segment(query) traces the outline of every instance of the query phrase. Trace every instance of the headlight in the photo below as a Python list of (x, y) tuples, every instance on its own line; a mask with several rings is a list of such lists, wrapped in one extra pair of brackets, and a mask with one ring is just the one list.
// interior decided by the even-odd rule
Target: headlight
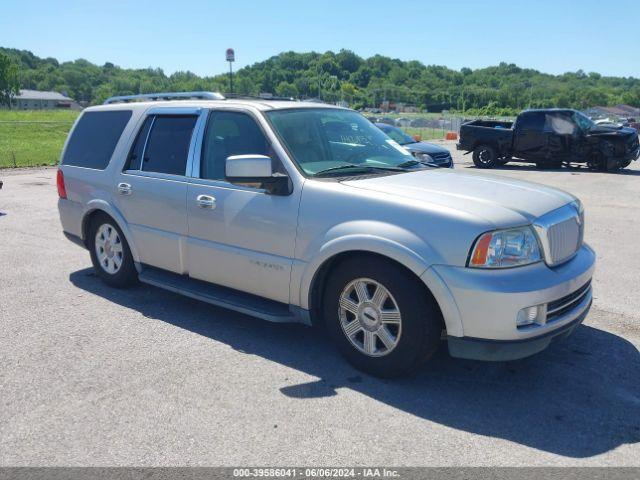
[(426, 163), (430, 163), (432, 164), (436, 163), (434, 159), (429, 154), (417, 152), (412, 155), (419, 161)]
[(522, 227), (488, 232), (482, 235), (476, 240), (469, 257), (468, 266), (476, 268), (503, 268), (526, 265), (540, 261), (541, 257), (537, 238), (531, 227)]

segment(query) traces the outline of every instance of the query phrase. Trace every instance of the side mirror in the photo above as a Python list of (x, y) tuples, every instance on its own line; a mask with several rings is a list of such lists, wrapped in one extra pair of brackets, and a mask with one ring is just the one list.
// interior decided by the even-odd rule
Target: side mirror
[(225, 164), (225, 176), (228, 181), (232, 183), (260, 184), (267, 192), (276, 195), (287, 195), (291, 193), (289, 186), (289, 180), (288, 176), (278, 173), (274, 173), (272, 169), (272, 159), (268, 156), (256, 154), (250, 154), (248, 155), (236, 155), (227, 157)]

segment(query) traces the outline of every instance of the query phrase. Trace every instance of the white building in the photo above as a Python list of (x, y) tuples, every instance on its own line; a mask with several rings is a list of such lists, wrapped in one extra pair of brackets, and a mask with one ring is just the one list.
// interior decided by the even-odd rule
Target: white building
[(22, 110), (49, 109), (56, 109), (60, 108), (69, 109), (77, 109), (79, 106), (74, 100), (58, 92), (30, 90), (20, 90), (20, 94), (14, 97), (12, 101), (13, 107)]

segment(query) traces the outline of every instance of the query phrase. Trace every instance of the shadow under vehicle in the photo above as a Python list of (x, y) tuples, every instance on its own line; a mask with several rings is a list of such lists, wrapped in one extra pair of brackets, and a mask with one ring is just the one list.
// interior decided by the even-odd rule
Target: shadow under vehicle
[[(141, 285), (126, 290), (110, 288), (101, 281), (90, 268), (71, 272), (69, 281), (83, 291), (139, 312), (146, 318), (191, 332), (211, 340), (212, 346), (220, 342), (250, 358), (257, 356), (275, 364), (313, 376), (312, 380), (296, 384), (283, 380), (271, 386), (284, 398), (297, 399), (311, 409), (316, 408), (319, 400), (343, 394), (344, 390), (352, 390), (407, 414), (457, 430), (499, 439), (568, 458), (587, 458), (640, 442), (640, 354), (636, 346), (620, 336), (592, 326), (582, 325), (565, 341), (555, 342), (544, 352), (521, 360), (502, 362), (479, 362), (449, 357), (445, 344), (426, 366), (412, 375), (394, 380), (381, 379), (360, 373), (334, 352), (331, 342), (321, 328), (308, 328), (298, 325), (269, 323), (153, 287)], [(205, 368), (217, 369), (215, 362)]]
[(479, 168), (493, 168), (513, 160), (535, 163), (540, 168), (558, 168), (564, 164), (581, 163), (592, 169), (604, 171), (614, 171), (626, 167), (634, 160), (640, 158), (640, 146), (636, 129), (626, 127), (607, 127), (597, 125), (582, 113), (569, 109), (542, 109), (523, 111), (514, 122), (476, 120), (462, 124), (460, 131), (460, 140), (456, 148), (473, 154), (474, 164)]

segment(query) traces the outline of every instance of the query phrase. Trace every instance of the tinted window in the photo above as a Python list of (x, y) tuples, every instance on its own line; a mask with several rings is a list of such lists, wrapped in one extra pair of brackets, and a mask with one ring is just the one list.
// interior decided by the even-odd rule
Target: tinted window
[(261, 129), (249, 115), (236, 112), (220, 112), (212, 112), (206, 131), (204, 140), (201, 167), (201, 178), (221, 180), (225, 178), (225, 165), (227, 157), (235, 155), (255, 154), (269, 156), (273, 159), (275, 155), (271, 151), (270, 146)]
[(136, 138), (136, 140), (129, 154), (127, 161), (123, 170), (139, 170), (141, 166), (141, 162), (143, 151), (149, 132), (151, 126), (155, 117), (154, 116), (150, 116), (145, 119), (144, 125), (140, 129)]
[(194, 127), (198, 116), (167, 116), (157, 115), (153, 121), (144, 152), (141, 170), (145, 171), (177, 175), (185, 175), (189, 147)]
[(544, 126), (545, 122), (545, 114), (541, 113), (531, 113), (527, 114), (521, 114), (518, 120), (517, 128), (523, 130), (542, 130)]
[(62, 164), (98, 169), (105, 169), (109, 162), (118, 141), (124, 129), (132, 114), (130, 110), (124, 111), (111, 111), (89, 112), (84, 113), (73, 131), (62, 160)]

